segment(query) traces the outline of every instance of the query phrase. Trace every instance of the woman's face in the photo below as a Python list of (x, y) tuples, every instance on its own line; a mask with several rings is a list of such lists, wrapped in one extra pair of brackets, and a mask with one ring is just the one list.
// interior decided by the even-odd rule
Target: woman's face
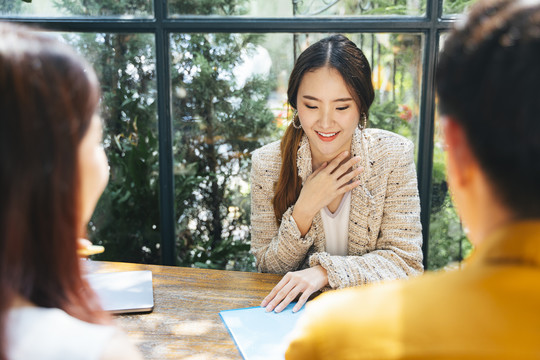
[(359, 121), (360, 115), (358, 107), (350, 93), (341, 75), (335, 68), (324, 67), (304, 73), (299, 88), (297, 98), (297, 105), (298, 115), (303, 129), (309, 140), (312, 154), (313, 170), (319, 167), (323, 162), (331, 160), (344, 151), (349, 151), (351, 147), (352, 137)]
[(91, 217), (99, 198), (107, 185), (109, 174), (109, 168), (107, 158), (102, 143), (102, 124), (101, 120), (98, 116), (94, 116), (88, 129), (79, 146), (78, 153), (78, 162), (80, 182), (80, 188), (83, 223), (86, 226)]

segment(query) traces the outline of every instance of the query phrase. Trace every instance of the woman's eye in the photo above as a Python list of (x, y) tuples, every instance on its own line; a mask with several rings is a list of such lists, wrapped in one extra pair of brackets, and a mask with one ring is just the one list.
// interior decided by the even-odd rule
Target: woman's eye
[(316, 106), (311, 106), (306, 104), (305, 106), (309, 109), (315, 109), (318, 107)]
[(337, 110), (345, 110), (349, 108), (349, 106), (345, 106), (341, 107), (338, 107)]

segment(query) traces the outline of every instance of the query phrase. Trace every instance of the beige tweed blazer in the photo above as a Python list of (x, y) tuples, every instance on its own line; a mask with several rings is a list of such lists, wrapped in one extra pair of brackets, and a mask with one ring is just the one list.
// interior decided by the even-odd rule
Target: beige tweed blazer
[[(327, 270), (330, 287), (336, 289), (417, 275), (423, 273), (421, 242), (420, 208), (414, 159), (414, 147), (412, 142), (402, 136), (380, 129), (365, 129), (354, 133), (351, 149), (353, 156), (361, 156), (360, 164), (365, 169), (358, 177), (362, 184), (352, 190), (349, 226), (348, 256), (333, 256), (325, 252), (325, 236), (320, 213), (316, 215), (308, 232), (303, 238), (291, 214), (293, 205), (284, 214), (279, 227), (276, 222), (272, 202), (274, 194), (274, 184), (278, 178), (281, 166), (280, 141), (274, 142), (257, 149), (252, 156), (251, 185), (251, 252), (255, 255), (258, 271), (284, 274), (288, 272), (319, 265)], [(311, 153), (308, 139), (304, 134), (297, 153), (297, 167), (303, 183), (312, 172)]]

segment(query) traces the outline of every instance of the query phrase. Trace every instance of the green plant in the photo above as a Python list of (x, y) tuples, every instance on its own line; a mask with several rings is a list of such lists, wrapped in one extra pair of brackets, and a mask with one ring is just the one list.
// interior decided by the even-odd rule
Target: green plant
[(443, 2), (443, 12), (446, 14), (461, 14), (475, 1), (473, 0), (446, 0), (444, 1)]
[(172, 81), (176, 96), (173, 101), (175, 131), (176, 187), (176, 200), (179, 216), (177, 231), (178, 251), (178, 260), (181, 265), (202, 267), (253, 270), (253, 259), (249, 252), (249, 181), (250, 152), (262, 145), (261, 141), (273, 131), (275, 124), (273, 115), (267, 107), (267, 101), (273, 82), (262, 77), (252, 76), (241, 83), (235, 72), (247, 56), (254, 52), (261, 37), (254, 35), (224, 34), (174, 34), (173, 38), (172, 57), (180, 60), (173, 64)]
[[(104, 145), (110, 165), (110, 173), (109, 184), (100, 199), (88, 228), (89, 237), (95, 243), (105, 245), (105, 253), (95, 256), (95, 259), (149, 263), (160, 263), (160, 230), (158, 192), (159, 182), (156, 103), (154, 99), (155, 95), (154, 47), (152, 36), (141, 34), (90, 34), (65, 34), (66, 40), (91, 62), (100, 79), (102, 90), (101, 116), (104, 120)], [(72, 6), (79, 12), (80, 3), (63, 0), (56, 4), (68, 9)], [(96, 11), (90, 7), (87, 11)]]
[(0, 2), (0, 13), (18, 13), (21, 9), (23, 4), (22, 2), (30, 3), (33, 0), (22, 0), (18, 1), (6, 1)]
[(388, 101), (383, 103), (379, 103), (375, 102), (370, 109), (370, 116), (369, 118), (371, 127), (383, 129), (401, 134), (406, 137), (410, 138), (412, 130), (409, 122), (401, 117), (400, 116), (400, 108), (394, 101)]

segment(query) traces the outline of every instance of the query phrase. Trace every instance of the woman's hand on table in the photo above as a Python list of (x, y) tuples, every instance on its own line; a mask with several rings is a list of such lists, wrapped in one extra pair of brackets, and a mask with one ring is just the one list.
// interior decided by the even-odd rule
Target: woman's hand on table
[(261, 306), (266, 308), (266, 311), (271, 311), (280, 312), (301, 294), (297, 304), (293, 307), (293, 312), (299, 311), (313, 293), (321, 289), (328, 284), (328, 278), (326, 270), (322, 266), (318, 265), (311, 268), (287, 273), (281, 280), (272, 290), (268, 296), (262, 301)]

